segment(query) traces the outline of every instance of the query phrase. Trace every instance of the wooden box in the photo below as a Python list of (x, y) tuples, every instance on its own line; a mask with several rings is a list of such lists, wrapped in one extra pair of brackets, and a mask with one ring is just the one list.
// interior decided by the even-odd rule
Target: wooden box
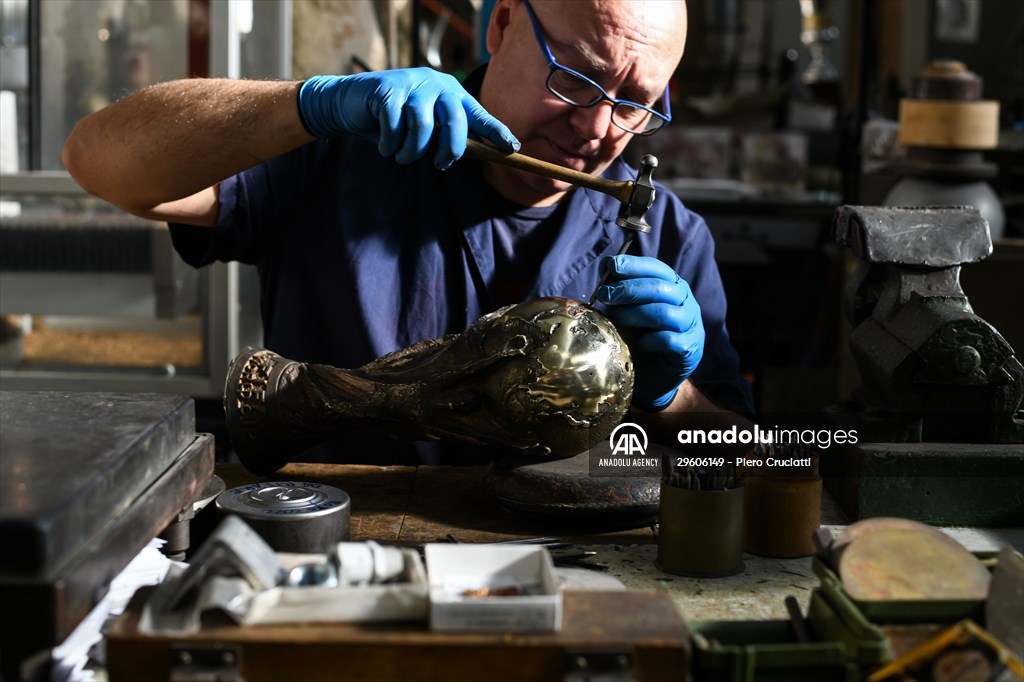
[(689, 634), (671, 598), (662, 593), (642, 591), (565, 591), (562, 631), (556, 633), (447, 633), (430, 631), (425, 622), (381, 624), (325, 624), (243, 627), (225, 624), (205, 626), (199, 634), (179, 638), (144, 636), (136, 630), (144, 591), (140, 593), (109, 634), (106, 647), (110, 682), (169, 679), (268, 680), (338, 680), (517, 680), (536, 682), (608, 676), (645, 682), (686, 679), (690, 657)]

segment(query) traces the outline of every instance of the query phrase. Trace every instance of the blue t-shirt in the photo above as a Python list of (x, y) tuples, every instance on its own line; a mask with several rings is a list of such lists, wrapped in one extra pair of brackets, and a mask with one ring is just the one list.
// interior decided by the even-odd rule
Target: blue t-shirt
[[(557, 208), (535, 211), (501, 201), (483, 179), (481, 162), (465, 157), (445, 172), (436, 171), (429, 158), (405, 166), (380, 156), (374, 145), (352, 137), (313, 142), (221, 182), (218, 222), (214, 229), (172, 224), (174, 247), (193, 266), (232, 260), (257, 265), (261, 281), (261, 307), (266, 347), (290, 359), (354, 368), (412, 343), (462, 331), (482, 315), (508, 303), (510, 278), (522, 300), (553, 295), (587, 301), (598, 281), (599, 259), (615, 253), (624, 235), (614, 221), (619, 207), (614, 197), (579, 187)], [(707, 339), (702, 361), (691, 379), (716, 404), (745, 413), (753, 410), (749, 386), (739, 375), (738, 357), (725, 329), (726, 301), (714, 256), (713, 240), (703, 219), (686, 209), (677, 197), (659, 185), (657, 199), (646, 216), (654, 230), (638, 237), (629, 253), (657, 257), (674, 268), (689, 283), (701, 309)], [(380, 463), (483, 463), (501, 453), (455, 444), (389, 442), (379, 433), (355, 434), (303, 456), (302, 460)], [(637, 172), (618, 159), (604, 175), (611, 180), (633, 180)], [(525, 243), (520, 262), (515, 242)], [(532, 223), (544, 234), (522, 229)]]

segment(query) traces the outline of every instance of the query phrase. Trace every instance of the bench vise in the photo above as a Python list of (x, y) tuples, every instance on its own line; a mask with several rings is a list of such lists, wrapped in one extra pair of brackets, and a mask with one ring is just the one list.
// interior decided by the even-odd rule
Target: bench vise
[(1008, 343), (994, 327), (974, 313), (959, 282), (960, 265), (981, 261), (993, 252), (987, 221), (973, 207), (891, 207), (841, 206), (833, 220), (837, 243), (850, 248), (858, 263), (844, 293), (844, 310), (853, 327), (848, 343), (863, 383), (853, 393), (854, 408), (864, 421), (869, 441), (910, 442), (1017, 443), (1024, 441), (1024, 426), (1015, 417), (1024, 393), (1024, 369)]

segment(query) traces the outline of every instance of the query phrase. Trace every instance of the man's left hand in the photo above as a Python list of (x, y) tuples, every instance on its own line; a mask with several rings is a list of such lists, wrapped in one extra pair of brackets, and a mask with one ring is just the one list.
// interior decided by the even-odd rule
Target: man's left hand
[(671, 403), (679, 387), (696, 368), (702, 356), (705, 336), (700, 309), (687, 283), (670, 266), (655, 258), (624, 255), (604, 258), (600, 271), (608, 273), (607, 283), (598, 288), (597, 299), (606, 304), (607, 314), (629, 345), (635, 368), (633, 405), (645, 410), (659, 410)]

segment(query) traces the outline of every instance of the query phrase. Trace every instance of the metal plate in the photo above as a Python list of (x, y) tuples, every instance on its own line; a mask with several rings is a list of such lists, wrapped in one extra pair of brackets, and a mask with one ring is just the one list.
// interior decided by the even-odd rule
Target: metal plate
[(89, 538), (84, 548), (63, 566), (56, 575), (43, 577), (0, 576), (0, 601), (9, 612), (21, 615), (15, 619), (0, 619), (0, 639), (19, 638), (30, 640), (39, 647), (55, 645), (64, 639), (106, 593), (110, 583), (137, 554), (186, 507), (194, 501), (210, 480), (214, 467), (214, 437), (208, 434), (198, 434), (165, 471), (156, 476), (147, 489), (116, 518), (112, 518), (100, 532)]
[(0, 574), (42, 577), (56, 573), (71, 557), (83, 550), (99, 531), (124, 512), (174, 462), (196, 437), (193, 399), (184, 396), (114, 393), (4, 392), (0, 393), (0, 500), (0, 544), (19, 551), (4, 552), (0, 558)]
[(882, 526), (851, 541), (839, 558), (839, 576), (851, 599), (863, 601), (936, 600), (983, 600), (987, 594), (991, 575), (983, 564), (964, 547), (937, 529), (922, 525), (918, 528)]

